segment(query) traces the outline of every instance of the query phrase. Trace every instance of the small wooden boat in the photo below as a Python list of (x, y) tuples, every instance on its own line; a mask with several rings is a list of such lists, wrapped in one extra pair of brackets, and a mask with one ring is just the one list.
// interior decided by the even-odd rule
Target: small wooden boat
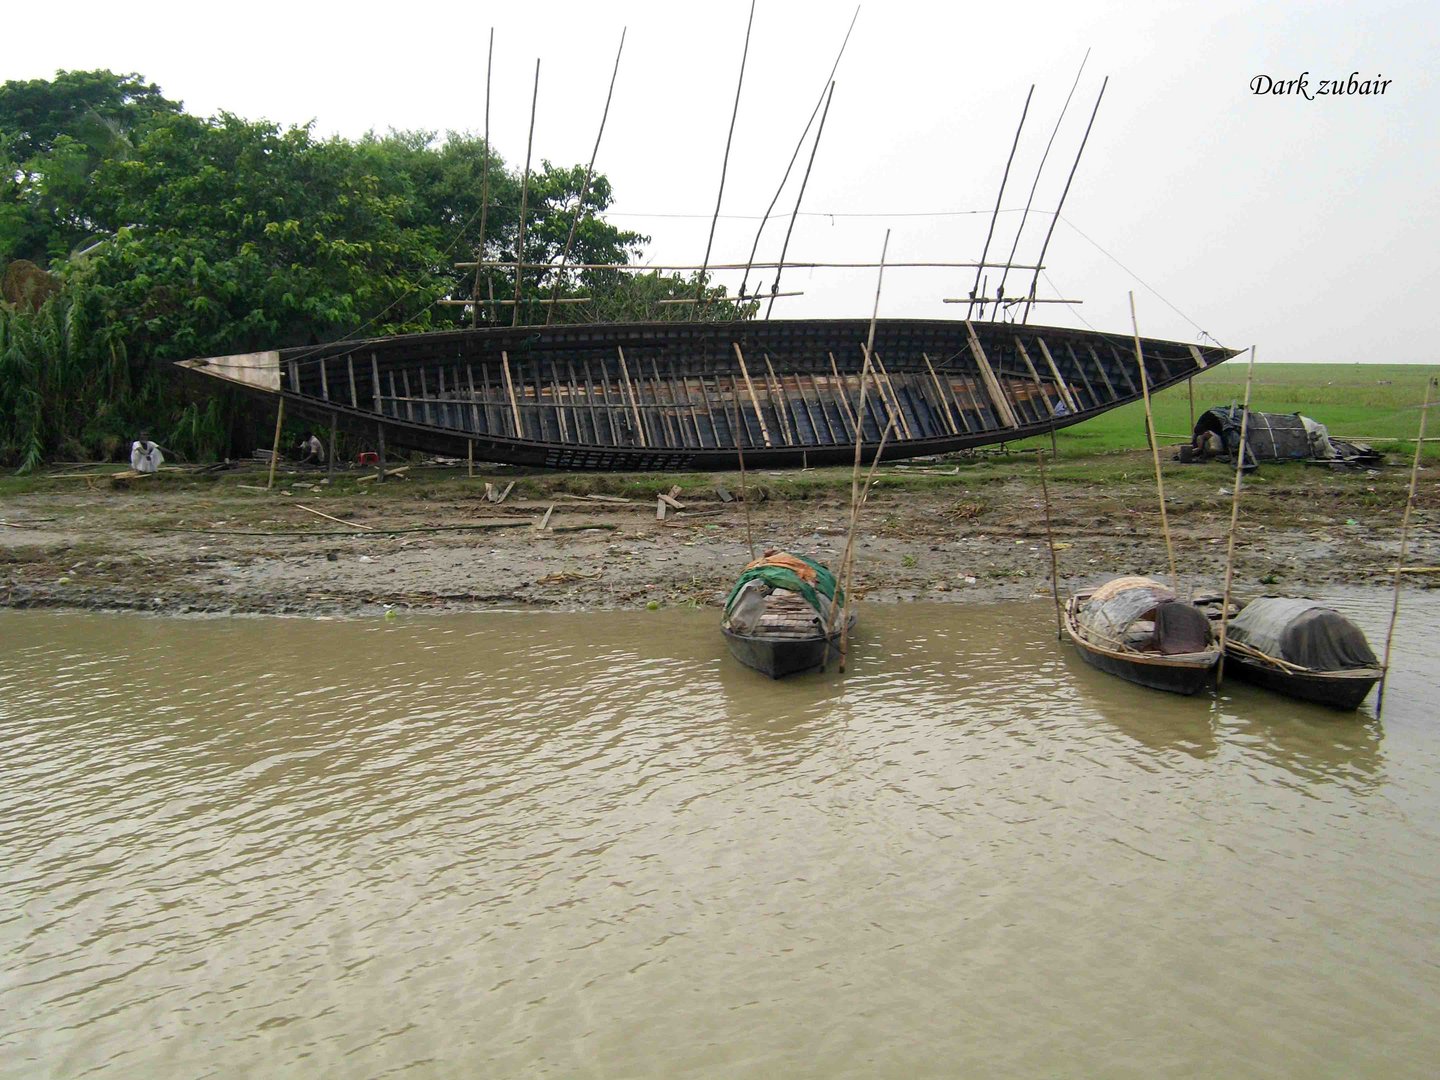
[(1309, 599), (1267, 596), (1253, 600), (1227, 623), (1225, 672), (1288, 696), (1342, 710), (1356, 710), (1383, 672), (1363, 632), (1339, 611)]
[(1179, 600), (1171, 589), (1151, 579), (1139, 576), (1115, 578), (1093, 591), (1077, 593), (1067, 604), (1064, 627), (1085, 661), (1094, 667), (1142, 686), (1191, 696), (1207, 684), (1221, 654), (1214, 642), (1208, 618), (1196, 606)]
[(740, 662), (773, 678), (819, 669), (840, 656), (841, 622), (833, 610), (838, 604), (848, 621), (847, 629), (854, 629), (854, 611), (845, 611), (844, 598), (828, 568), (812, 559), (772, 550), (746, 566), (727, 599), (721, 629), (731, 652)]

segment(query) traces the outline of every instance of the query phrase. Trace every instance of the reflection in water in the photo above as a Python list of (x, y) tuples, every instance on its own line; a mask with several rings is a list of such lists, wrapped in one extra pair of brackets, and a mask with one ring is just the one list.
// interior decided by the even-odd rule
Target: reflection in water
[[(1089, 668), (1058, 643), (1048, 605), (866, 607), (848, 671), (771, 683), (727, 656), (712, 613), (507, 614), (389, 622), (211, 621), (0, 613), (9, 658), (0, 675), (0, 1074), (192, 1076), (203, 1072), (530, 1076), (1286, 1075), (1421, 1075), (1440, 1047), (1426, 1013), (1438, 984), (1427, 950), (1440, 926), (1440, 739), (1431, 720), (1437, 678), (1420, 655), (1440, 608), (1423, 597), (1408, 605), (1385, 718), (1337, 715), (1229, 681), (1214, 698), (1152, 694)], [(1388, 612), (1383, 599), (1359, 592), (1342, 603), (1375, 638)]]

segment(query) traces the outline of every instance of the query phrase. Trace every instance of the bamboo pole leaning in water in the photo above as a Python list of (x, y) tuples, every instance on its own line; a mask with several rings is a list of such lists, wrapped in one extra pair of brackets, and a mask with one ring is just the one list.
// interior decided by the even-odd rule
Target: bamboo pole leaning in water
[(1223, 682), (1224, 663), (1233, 576), (1233, 558), (1248, 427), (1248, 415), (1256, 350), (1252, 344), (1248, 363), (1243, 403), (1239, 447), (1237, 452), (1232, 501), (1232, 511), (1227, 543), (1226, 571), (1223, 591), (1219, 639), (1220, 655), (1217, 665), (1217, 687)]
[(1147, 429), (1147, 439), (1151, 449), (1158, 494), (1162, 532), (1165, 544), (1172, 584), (1177, 596), (1181, 592), (1171, 538), (1169, 532), (1161, 468), (1152, 415), (1148, 383), (1136, 317), (1132, 290), (1129, 296), (1137, 364), (1139, 368)]
[[(1051, 567), (1052, 593), (1057, 619), (1057, 640), (1063, 640), (1063, 621), (1058, 589), (1058, 563), (1051, 521), (1050, 503), (1044, 465), (1044, 453), (1043, 448), (1036, 451), (1043, 500), (1047, 540), (1049, 550)], [(1054, 431), (1052, 424), (1052, 437)]]
[[(862, 453), (866, 395), (871, 366), (873, 346), (890, 231), (887, 228), (880, 258), (875, 299), (864, 351), (855, 437), (855, 447), (852, 474), (852, 495), (851, 518), (841, 564), (842, 577), (848, 577), (846, 567), (850, 565), (859, 516), (859, 476)], [(826, 633), (827, 639), (834, 631), (834, 621), (838, 614), (841, 626), (841, 646), (839, 656), (839, 672), (844, 673), (848, 643), (848, 611), (851, 600), (848, 588), (841, 586), (844, 598), (843, 605), (836, 603), (832, 596), (831, 615)], [(888, 424), (871, 467), (878, 461), (890, 428)], [(828, 646), (825, 655), (828, 660)]]
[(739, 462), (741, 486), (741, 497), (745, 518), (747, 542), (750, 554), (750, 561), (754, 561), (756, 556), (753, 538), (751, 511), (748, 495), (746, 473), (740, 431), (740, 416), (739, 399), (732, 382), (732, 402), (734, 406), (734, 432), (737, 455)]
[(280, 447), (281, 434), (284, 412), (284, 397), (280, 396), (278, 404), (276, 424), (266, 490), (273, 488)]
[(1426, 420), (1432, 403), (1432, 392), (1438, 381), (1432, 378), (1427, 381), (1425, 397), (1421, 412), (1416, 442), (1416, 448), (1406, 503), (1402, 519), (1400, 546), (1397, 559), (1391, 615), (1387, 632), (1382, 665), (1382, 674), (1377, 695), (1376, 715), (1378, 720), (1382, 712), (1385, 689), (1388, 681), (1392, 643), (1399, 607), (1401, 582), (1407, 550), (1409, 522), (1417, 491), (1418, 474), (1425, 437)]

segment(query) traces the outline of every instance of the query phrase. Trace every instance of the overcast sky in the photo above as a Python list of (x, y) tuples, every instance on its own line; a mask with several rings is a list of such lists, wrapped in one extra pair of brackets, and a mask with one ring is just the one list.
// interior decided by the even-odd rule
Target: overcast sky
[[(978, 259), (1027, 90), (1036, 85), (990, 254), (1008, 255), (1037, 166), (1087, 47), (1093, 49), (1040, 183), (1016, 261), (1034, 262), (1104, 77), (1111, 79), (1046, 259), (1039, 295), (1084, 300), (1083, 307), (1038, 307), (1030, 321), (1128, 331), (1127, 291), (1134, 290), (1142, 335), (1197, 341), (1201, 330), (1229, 346), (1257, 345), (1260, 360), (1437, 362), (1432, 315), (1440, 287), (1436, 198), (1440, 5), (1431, 2), (951, 4), (866, 0), (836, 77), (837, 86), (788, 254), (793, 261), (877, 261), (888, 227), (890, 261), (961, 261)], [(597, 166), (614, 184), (613, 222), (651, 235), (646, 257), (653, 262), (700, 262), (715, 206), (749, 3), (642, 2), (511, 4), (136, 3), (17, 5), (7, 13), (2, 79), (51, 77), (58, 68), (138, 71), (199, 115), (221, 110), (353, 137), (372, 129), (483, 130), (487, 35), (495, 28), (490, 125), (492, 144), (511, 164), (523, 165), (535, 59), (542, 61), (534, 158), (585, 164), (594, 144), (621, 29), (629, 30)], [(841, 43), (856, 4), (758, 1), (712, 262), (744, 261)], [(870, 316), (875, 271), (789, 270), (775, 317)], [(969, 292), (974, 271), (893, 269), (884, 278), (881, 317), (954, 318), (965, 310), (941, 300)], [(1256, 75), (1290, 80), (1305, 72), (1313, 95), (1323, 79), (1391, 80), (1382, 96), (1255, 96)], [(808, 146), (763, 238), (758, 258), (777, 260)], [(1006, 293), (1024, 292), (1029, 276), (1011, 272)]]

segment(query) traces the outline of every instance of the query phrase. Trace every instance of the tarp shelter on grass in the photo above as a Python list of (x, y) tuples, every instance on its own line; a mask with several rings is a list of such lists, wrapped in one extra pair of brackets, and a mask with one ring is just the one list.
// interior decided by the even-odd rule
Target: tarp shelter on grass
[[(1298, 413), (1280, 414), (1259, 412), (1251, 409), (1246, 427), (1246, 466), (1250, 467), (1259, 462), (1291, 460), (1314, 461), (1378, 461), (1378, 455), (1367, 445), (1331, 438), (1325, 426)], [(1192, 446), (1206, 433), (1213, 433), (1219, 437), (1225, 456), (1232, 460), (1239, 444), (1243, 409), (1237, 405), (1209, 409), (1197, 420), (1193, 435)]]

